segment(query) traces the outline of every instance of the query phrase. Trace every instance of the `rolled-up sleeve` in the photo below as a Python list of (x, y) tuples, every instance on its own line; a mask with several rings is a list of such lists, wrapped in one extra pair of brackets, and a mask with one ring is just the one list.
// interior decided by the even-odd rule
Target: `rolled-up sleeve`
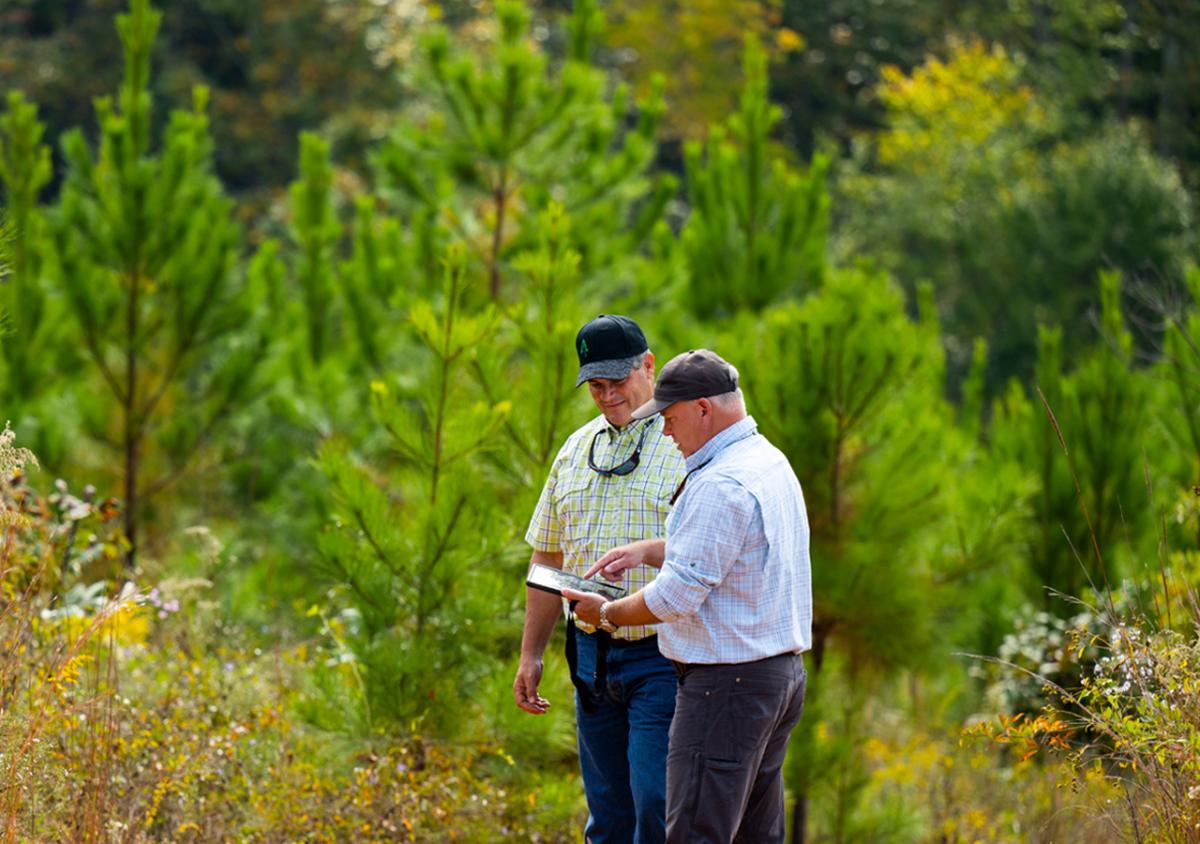
[(663, 566), (659, 574), (646, 588), (643, 595), (648, 609), (662, 621), (673, 621), (695, 614), (713, 589), (725, 579), (743, 549), (748, 530), (757, 513), (758, 505), (754, 497), (736, 481), (725, 477), (699, 478), (680, 500), (670, 522)]

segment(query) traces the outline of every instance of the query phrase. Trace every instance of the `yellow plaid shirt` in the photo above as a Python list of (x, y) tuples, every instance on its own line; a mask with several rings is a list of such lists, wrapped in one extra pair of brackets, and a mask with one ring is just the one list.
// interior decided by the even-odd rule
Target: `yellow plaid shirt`
[[(672, 441), (663, 435), (661, 415), (634, 421), (620, 429), (613, 428), (602, 415), (576, 430), (561, 448), (552, 465), (525, 537), (535, 551), (563, 554), (564, 570), (581, 575), (611, 548), (642, 539), (665, 537), (665, 521), (670, 508), (670, 499), (685, 473), (684, 459)], [(644, 430), (646, 435), (637, 468), (626, 476), (603, 476), (588, 467), (589, 450), (595, 440), (594, 463), (606, 469), (620, 464), (632, 455)], [(627, 570), (621, 585), (632, 593), (647, 585), (658, 571), (652, 567), (640, 566)], [(619, 627), (616, 638), (635, 640), (654, 633), (652, 626)], [(579, 627), (590, 632), (593, 628), (580, 622)]]

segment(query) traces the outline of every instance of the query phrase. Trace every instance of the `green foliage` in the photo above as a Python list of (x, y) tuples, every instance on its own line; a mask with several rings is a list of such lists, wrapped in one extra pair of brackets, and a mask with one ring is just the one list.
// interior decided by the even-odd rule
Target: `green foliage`
[(500, 507), (491, 498), (480, 455), (495, 446), (510, 405), (473, 402), (462, 376), (475, 349), (495, 331), (495, 317), (487, 311), (475, 316), (464, 310), (466, 271), (462, 251), (454, 249), (446, 259), (444, 295), (437, 305), (422, 301), (410, 312), (408, 329), (422, 343), (424, 360), (415, 382), (372, 383), (375, 411), (397, 462), (387, 477), (356, 461), (346, 442), (329, 439), (320, 450), (317, 466), (329, 481), (334, 503), (333, 522), (318, 539), (322, 557), (362, 622), (347, 641), (365, 668), (368, 722), (376, 718), (402, 724), (421, 717), (447, 730), (458, 720), (457, 703), (480, 676), (479, 650), (491, 641), (489, 605), (496, 573), (489, 563), (506, 541)]
[[(361, 164), (367, 147), (385, 132), (391, 113), (400, 103), (401, 87), (397, 65), (403, 64), (428, 14), (427, 9), (382, 7), (367, 0), (263, 0), (251, 4), (211, 0), (176, 0), (164, 5), (155, 54), (162, 71), (150, 79), (155, 99), (171, 108), (187, 108), (197, 85), (210, 89), (215, 146), (213, 167), (229, 191), (242, 202), (241, 215), (268, 230), (274, 227), (265, 217), (297, 169), (299, 132), (319, 129), (334, 141), (341, 157)], [(112, 18), (127, 6), (126, 0), (91, 0), (87, 4), (56, 0), (20, 0), (0, 22), (0, 80), (40, 104), (51, 138), (90, 121), (93, 100), (114, 89), (121, 77), (121, 62), (112, 60)]]
[(1008, 629), (1011, 615), (1027, 598), (1028, 560), (1025, 538), (1033, 509), (1032, 501), (1038, 490), (1035, 476), (1026, 467), (993, 454), (977, 440), (968, 448), (962, 446), (949, 477), (945, 477), (942, 502), (944, 527), (937, 535), (934, 581), (939, 630), (961, 650), (973, 653), (995, 653)]
[(785, 294), (798, 294), (817, 288), (824, 273), (828, 202), (823, 180), (828, 161), (818, 156), (806, 176), (795, 172), (784, 160), (770, 153), (768, 138), (781, 113), (778, 107), (769, 104), (766, 55), (754, 38), (747, 37), (744, 60), (745, 83), (738, 112), (730, 118), (727, 128), (713, 126), (706, 145), (690, 142), (685, 152), (689, 197), (694, 206), (680, 239), (688, 261), (689, 283), (685, 302), (694, 314), (711, 318), (730, 315), (744, 308), (758, 310)]
[[(596, 50), (603, 20), (591, 1), (565, 19), (508, 1), (483, 20), (457, 2), (409, 60), (425, 10), (342, 2), (172, 4), (162, 26), (229, 25), (224, 71), (181, 112), (154, 107), (209, 71), (193, 51), (164, 47), (164, 71), (150, 74), (157, 15), (139, 0), (121, 21), (127, 75), (116, 99), (101, 99), (97, 140), (77, 129), (62, 138), (65, 178), (51, 174), (37, 111), (16, 95), (0, 120), (0, 177), (14, 248), (0, 294), (13, 331), (0, 345), (0, 400), (53, 463), (109, 475), (123, 462), (131, 523), (154, 527), (140, 571), (165, 575), (140, 608), (93, 629), (117, 644), (72, 667), (49, 657), (95, 622), (112, 561), (122, 552), (115, 501), (62, 485), (43, 499), (29, 492), (7, 437), (0, 435), (1, 495), (23, 495), (23, 509), (4, 511), (5, 660), (0, 688), (37, 691), (4, 709), (4, 759), (37, 724), (49, 741), (21, 759), (22, 787), (0, 790), (37, 838), (71, 838), (93, 829), (130, 838), (272, 840), (567, 839), (581, 812), (568, 706), (532, 720), (511, 705), (524, 561), (518, 533), (557, 446), (592, 408), (573, 384), (573, 333), (601, 308), (635, 314), (663, 359), (690, 345), (714, 346), (742, 368), (751, 413), (796, 466), (810, 504), (817, 618), (808, 712), (795, 736), (788, 777), (815, 837), (833, 840), (1023, 840), (1033, 828), (1059, 840), (1096, 840), (1097, 820), (1072, 826), (1050, 770), (1016, 756), (955, 753), (958, 722), (988, 703), (951, 652), (1029, 654), (1039, 670), (1069, 625), (1048, 615), (1006, 643), (1014, 609), (1049, 585), (1071, 591), (1102, 570), (1140, 581), (1119, 591), (1147, 612), (1179, 618), (1197, 563), (1168, 549), (1200, 532), (1194, 484), (1200, 479), (1198, 273), (1186, 277), (1192, 301), (1169, 311), (1162, 361), (1142, 369), (1136, 354), (1158, 336), (1124, 329), (1121, 302), (1164, 297), (1134, 277), (1184, 278), (1191, 210), (1178, 178), (1135, 129), (1099, 127), (1108, 58), (1061, 47), (1070, 97), (1046, 98), (1037, 76), (1050, 54), (961, 41), (913, 69), (947, 24), (929, 4), (761, 4), (747, 29), (784, 14), (771, 48), (747, 42), (741, 108), (686, 151), (686, 190), (654, 168), (678, 165), (677, 149), (654, 139), (666, 117), (662, 91), (695, 75), (620, 84), (596, 63), (627, 59)], [(846, 198), (833, 240), (860, 262), (827, 262), (826, 156), (801, 173), (775, 138), (789, 128), (768, 95), (773, 82), (798, 77), (822, 82), (786, 92), (791, 130), (838, 98), (836, 135), (885, 117), (889, 124), (833, 182)], [(400, 120), (372, 157), (374, 183), (352, 172), (399, 97), (373, 66), (345, 74), (338, 33), (366, 31), (379, 67), (402, 67), (411, 89)], [(228, 166), (236, 189), (293, 181), (288, 201), (257, 220), (249, 255), (217, 172)], [(1017, 386), (987, 420), (991, 392), (1033, 345), (1034, 316), (1065, 327), (1045, 334), (1036, 376), (1061, 429)], [(973, 14), (1027, 23), (1079, 20), (1081, 33), (1112, 35), (1114, 6), (1051, 10), (1020, 3)], [(677, 42), (729, 29), (708, 1), (679, 13)], [(205, 530), (175, 536), (184, 519), (212, 523), (229, 548), (193, 547)], [(1141, 738), (1180, 735), (1124, 701)], [(1170, 493), (1152, 529), (1137, 522), (1149, 488)], [(945, 340), (952, 382), (969, 369), (957, 407), (943, 397)], [(884, 56), (897, 60), (872, 102), (861, 96)], [(545, 678), (555, 701), (570, 697), (565, 668), (555, 664)], [(59, 4), (36, 1), (23, 11), (68, 27)], [(330, 73), (343, 82), (341, 115), (327, 123)], [(1089, 769), (1080, 794), (1110, 798), (1117, 792)], [(252, 625), (275, 651), (258, 655), (233, 619)], [(1085, 322), (1091, 299), (1102, 301), (1100, 346)], [(238, 118), (246, 91), (265, 91), (253, 120)], [(1154, 604), (1146, 570), (1169, 585), (1169, 601)], [(80, 55), (80, 90), (103, 77)], [(679, 52), (665, 43), (652, 60), (673, 66)], [(61, 114), (37, 98), (56, 135)], [(784, 67), (767, 64), (770, 51), (792, 51)], [(36, 577), (42, 596), (17, 602)], [(739, 47), (721, 37), (705, 56)], [(0, 74), (16, 55), (0, 45)]]
[(958, 4), (951, 15), (940, 4), (917, 0), (893, 0), (885, 4), (867, 0), (834, 0), (820, 5), (799, 0), (782, 0), (777, 36), (781, 42), (789, 31), (801, 43), (772, 66), (771, 78), (774, 100), (786, 109), (784, 129), (792, 147), (804, 158), (824, 147), (846, 150), (865, 132), (873, 132), (887, 121), (883, 102), (869, 94), (879, 80), (882, 69), (894, 65), (908, 70), (920, 65), (930, 54), (942, 51), (947, 33), (965, 31), (957, 23), (975, 4)]
[(991, 437), (993, 448), (1007, 459), (1038, 473), (1038, 494), (1033, 498), (1034, 518), (1027, 537), (1032, 583), (1047, 607), (1062, 606), (1042, 590), (1045, 586), (1068, 595), (1080, 595), (1086, 585), (1101, 590), (1118, 583), (1121, 570), (1111, 568), (1121, 557), (1116, 550), (1132, 540), (1134, 552), (1147, 550), (1138, 542), (1144, 530), (1137, 518), (1147, 503), (1144, 457), (1148, 384), (1134, 367), (1131, 335), (1124, 327), (1119, 305), (1120, 278), (1110, 272), (1101, 276), (1102, 329), (1110, 344), (1096, 348), (1065, 373), (1060, 348), (1061, 330), (1042, 329), (1036, 380), (1040, 395), (1029, 399), (1015, 383), (995, 407)]
[(1026, 605), (1014, 619), (1012, 628), (995, 651), (996, 662), (972, 666), (972, 674), (987, 681), (986, 701), (993, 711), (1012, 716), (1020, 714), (1031, 715), (1042, 711), (1049, 702), (1054, 686), (1076, 689), (1083, 678), (1096, 672), (1100, 652), (1096, 645), (1111, 633), (1105, 614), (1083, 605), (1069, 606), (1070, 615), (1055, 614)]
[(623, 282), (621, 268), (651, 233), (675, 187), (674, 179), (649, 175), (655, 152), (654, 131), (663, 110), (659, 85), (650, 97), (631, 108), (628, 90), (623, 85), (608, 93), (604, 74), (589, 62), (599, 18), (594, 2), (578, 3), (567, 25), (570, 50), (562, 65), (548, 70), (548, 60), (529, 37), (530, 13), (521, 3), (497, 3), (495, 42), (485, 55), (473, 54), (451, 42), (450, 33), (440, 29), (426, 40), (423, 55), (430, 105), (402, 122), (378, 154), (377, 165), (385, 195), (405, 220), (418, 213), (447, 227), (489, 277), (489, 297), (519, 298), (521, 292), (512, 286), (511, 257), (539, 242), (538, 217), (553, 201), (563, 206), (573, 222), (572, 248), (580, 254), (583, 281)]
[[(919, 320), (907, 315), (902, 292), (882, 270), (861, 267), (830, 270), (823, 285), (801, 302), (775, 305), (756, 317), (744, 316), (724, 343), (736, 351), (748, 406), (764, 434), (787, 454), (804, 488), (812, 535), (814, 567), (814, 645), (806, 717), (794, 734), (787, 775), (814, 819), (837, 840), (856, 840), (854, 830), (887, 828), (885, 819), (871, 819), (866, 803), (870, 782), (861, 749), (867, 728), (862, 711), (900, 671), (928, 672), (952, 650), (996, 647), (1006, 627), (1006, 614), (1018, 604), (1023, 548), (1012, 534), (1020, 535), (1034, 488), (1024, 468), (995, 458), (974, 444), (975, 422), (955, 423), (955, 412), (940, 397), (942, 355), (928, 290), (923, 292)], [(840, 740), (820, 736), (823, 722)], [(832, 782), (816, 771), (838, 771)]]
[(888, 108), (890, 126), (877, 137), (872, 174), (849, 173), (841, 183), (851, 211), (838, 246), (842, 255), (874, 254), (908, 287), (926, 279), (933, 283), (946, 328), (950, 367), (955, 380), (966, 370), (974, 337), (986, 336), (991, 352), (987, 383), (991, 394), (1012, 374), (1025, 379), (1032, 373), (1038, 321), (1062, 323), (1066, 355), (1073, 356), (1095, 340), (1089, 319), (1097, 273), (1108, 268), (1134, 278), (1144, 275), (1174, 282), (1189, 248), (1190, 202), (1171, 166), (1154, 157), (1136, 131), (1108, 125), (1080, 140), (1066, 133), (1056, 101), (1028, 85), (1019, 60), (1001, 48), (975, 43), (955, 46), (945, 62), (933, 58), (907, 76), (895, 68), (885, 71), (880, 94)]
[[(672, 107), (665, 113), (663, 131), (672, 138), (693, 139), (704, 136), (708, 126), (718, 122), (735, 107), (744, 79), (732, 71), (738, 61), (740, 48), (747, 35), (767, 39), (777, 32), (778, 0), (697, 0), (685, 3), (640, 3), (633, 0), (619, 0), (609, 4), (606, 11), (612, 22), (604, 40), (618, 50), (615, 60), (627, 76), (631, 76), (639, 91), (647, 92), (656, 76), (666, 80), (665, 94)], [(796, 33), (778, 35), (779, 51), (798, 48)]]
[[(578, 823), (574, 782), (514, 781), (515, 761), (494, 741), (446, 746), (415, 735), (358, 742), (314, 730), (300, 718), (311, 677), (344, 683), (350, 678), (334, 647), (276, 644), (268, 653), (248, 642), (244, 631), (215, 615), (207, 581), (169, 580), (136, 595), (131, 588), (114, 601), (105, 597), (106, 583), (77, 581), (69, 590), (56, 591), (58, 557), (73, 520), (80, 520), (77, 501), (63, 510), (23, 487), (14, 494), (6, 483), (0, 493), (0, 555), (6, 566), (0, 585), (7, 609), (0, 616), (0, 685), (6, 691), (0, 731), (5, 763), (0, 768), (0, 835), (6, 840), (103, 840), (117, 833), (135, 840), (344, 841), (442, 841), (449, 830), (468, 841), (488, 840), (497, 832), (547, 841), (570, 841), (567, 829)], [(14, 448), (0, 435), (0, 465), (7, 471)], [(109, 538), (110, 531), (88, 519), (85, 526)]]
[(45, 278), (52, 252), (44, 213), (39, 204), (40, 194), (52, 177), (50, 149), (41, 142), (44, 128), (38, 119), (36, 107), (28, 103), (19, 92), (11, 92), (7, 99), (5, 111), (0, 118), (0, 193), (4, 200), (4, 241), (5, 271), (0, 288), (0, 312), (3, 316), (6, 340), (0, 344), (0, 400), (40, 453), (51, 463), (61, 461), (65, 447), (63, 427), (48, 424), (37, 411), (35, 400), (45, 394), (55, 372), (79, 364), (62, 333), (62, 308), (48, 292)]
[(1185, 5), (1072, 0), (1050, 4), (1021, 0), (1002, 7), (971, 3), (960, 20), (965, 28), (982, 33), (1028, 57), (1027, 78), (1043, 90), (1054, 92), (1075, 135), (1083, 136), (1110, 119), (1140, 124), (1157, 153), (1178, 162), (1193, 190), (1196, 183), (1196, 140), (1186, 117), (1195, 106), (1197, 65), (1184, 46), (1193, 38), (1199, 20), (1194, 10)]
[[(178, 475), (231, 409), (249, 400), (255, 385), (250, 375), (260, 352), (248, 303), (239, 296), (234, 267), (240, 231), (231, 219), (231, 206), (211, 172), (211, 146), (204, 110), (208, 93), (198, 88), (192, 111), (172, 113), (158, 156), (151, 151), (150, 53), (160, 16), (143, 0), (134, 0), (129, 13), (117, 19), (125, 50), (126, 74), (116, 103), (105, 97), (96, 102), (101, 141), (94, 155), (77, 128), (62, 140), (68, 170), (53, 225), (59, 271), (57, 275), (84, 343), (88, 361), (104, 385), (86, 433), (122, 456), (127, 533), (136, 545), (140, 516), (147, 500)], [(184, 415), (172, 411), (183, 403), (194, 410)]]
[[(3, 281), (9, 272), (9, 244), (11, 228), (4, 219), (0, 216), (0, 281)], [(4, 311), (0, 311), (0, 343), (7, 330), (7, 323), (8, 317)]]
[[(1057, 663), (1039, 666), (1035, 673), (1050, 698), (1043, 715), (1029, 721), (1002, 719), (984, 730), (999, 741), (1031, 747), (1030, 754), (1049, 747), (1060, 765), (1061, 777), (1075, 788), (1085, 779), (1099, 780), (1125, 796), (1117, 808), (1105, 809), (1106, 820), (1117, 829), (1132, 830), (1143, 841), (1168, 842), (1193, 840), (1197, 821), (1195, 786), (1200, 768), (1200, 719), (1195, 698), (1197, 646), (1194, 634), (1182, 634), (1161, 626), (1159, 618), (1105, 611), (1102, 634), (1094, 635), (1084, 626), (1071, 631), (1066, 662), (1088, 650), (1093, 663), (1082, 677), (1054, 678)], [(1188, 587), (1189, 627), (1195, 625), (1196, 593)], [(1194, 549), (1177, 556), (1177, 564), (1194, 555)]]
[(1058, 91), (1058, 98), (1074, 112), (1072, 119), (1084, 120), (1089, 112), (1103, 111), (1105, 100), (1111, 98), (1119, 84), (1113, 63), (1114, 55), (1130, 46), (1132, 7), (1113, 1), (1066, 0), (1051, 6), (1020, 0), (999, 11), (979, 3), (965, 13), (973, 28), (988, 32), (1029, 59), (1028, 77), (1044, 80), (1046, 89)]
[[(378, 359), (358, 353), (360, 348), (374, 351), (374, 338), (363, 319), (347, 319), (370, 311), (371, 327), (379, 329), (391, 315), (382, 302), (363, 303), (357, 293), (357, 270), (339, 262), (346, 236), (339, 212), (329, 142), (312, 132), (302, 135), (301, 173), (291, 187), (291, 210), (287, 241), (265, 240), (250, 259), (245, 281), (246, 299), (272, 314), (262, 327), (267, 336), (260, 366), (264, 380), (271, 383), (268, 406), (246, 432), (252, 441), (247, 448), (272, 486), (296, 483), (314, 495), (322, 494), (300, 477), (305, 469), (295, 459), (296, 452), (310, 454), (321, 437), (339, 429), (354, 437), (365, 435), (366, 396), (362, 386), (367, 369), (384, 365)], [(406, 268), (388, 264), (384, 271), (393, 285)], [(354, 236), (360, 242), (366, 233), (360, 230)]]
[(426, 212), (415, 212), (406, 229), (397, 218), (377, 212), (378, 199), (373, 196), (363, 196), (354, 201), (353, 250), (350, 259), (340, 265), (339, 276), (348, 314), (353, 323), (353, 337), (360, 346), (363, 359), (376, 374), (398, 363), (405, 351), (395, 341), (391, 323), (393, 315), (404, 312), (416, 298), (433, 293), (438, 273), (437, 249), (444, 236), (431, 222)]
[[(1172, 447), (1170, 451), (1177, 457), (1176, 486), (1200, 488), (1200, 317), (1193, 310), (1178, 308), (1167, 311), (1167, 330), (1164, 355), (1158, 367), (1161, 379), (1169, 388), (1171, 399), (1161, 411)], [(1188, 294), (1191, 303), (1200, 303), (1200, 269), (1191, 266), (1186, 275)], [(1200, 525), (1193, 541), (1200, 547)]]
[(328, 143), (313, 133), (302, 133), (300, 141), (300, 179), (291, 186), (291, 205), (298, 257), (294, 272), (301, 291), (309, 361), (319, 365), (327, 351), (329, 322), (333, 297), (334, 250), (341, 237), (341, 229), (334, 215), (330, 194), (333, 176)]
[(509, 467), (510, 475), (530, 491), (547, 471), (566, 434), (581, 422), (574, 384), (575, 369), (574, 336), (586, 318), (578, 296), (581, 256), (572, 247), (571, 222), (561, 207), (552, 203), (540, 219), (541, 237), (537, 247), (513, 257), (513, 267), (527, 295), (521, 301), (503, 309), (504, 317), (495, 345), (508, 355), (476, 355), (470, 362), (482, 393), (494, 404), (510, 384), (521, 385), (530, 405), (506, 418), (504, 430), (515, 453)]

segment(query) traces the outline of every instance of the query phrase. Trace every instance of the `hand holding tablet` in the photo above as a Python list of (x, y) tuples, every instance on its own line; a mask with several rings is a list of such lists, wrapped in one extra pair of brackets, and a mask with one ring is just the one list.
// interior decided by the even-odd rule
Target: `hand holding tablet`
[(612, 602), (626, 596), (627, 591), (620, 587), (599, 581), (586, 579), (562, 570), (536, 563), (530, 567), (526, 582), (528, 586), (548, 592), (561, 595), (564, 588), (599, 595)]

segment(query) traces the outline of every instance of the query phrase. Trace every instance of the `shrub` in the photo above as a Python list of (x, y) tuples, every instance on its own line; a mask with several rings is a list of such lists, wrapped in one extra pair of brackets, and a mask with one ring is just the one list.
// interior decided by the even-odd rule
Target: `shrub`
[(347, 683), (348, 672), (324, 667), (338, 652), (336, 641), (259, 649), (245, 632), (220, 621), (206, 579), (173, 579), (142, 589), (83, 579), (92, 559), (109, 559), (119, 571), (123, 546), (111, 503), (91, 505), (60, 482), (51, 496), (39, 496), (18, 472), (34, 463), (30, 452), (14, 448), (8, 429), (0, 437), (0, 465), (8, 482), (0, 487), (0, 590), (0, 840), (95, 841), (491, 841), (499, 837), (545, 842), (572, 840), (579, 825), (578, 788), (573, 776), (549, 778), (519, 766), (496, 740), (456, 744), (439, 743), (414, 732), (356, 740), (314, 728), (298, 716), (307, 689), (321, 677)]

